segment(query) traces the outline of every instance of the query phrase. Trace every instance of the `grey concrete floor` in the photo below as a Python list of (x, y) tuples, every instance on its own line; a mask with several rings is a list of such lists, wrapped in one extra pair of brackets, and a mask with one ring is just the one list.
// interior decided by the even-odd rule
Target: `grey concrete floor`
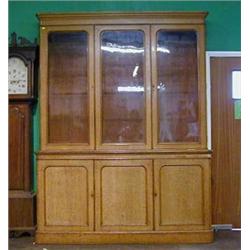
[(28, 250), (169, 250), (167, 249), (176, 250), (241, 250), (241, 236), (240, 232), (230, 231), (219, 231), (215, 233), (215, 239), (213, 243), (207, 244), (179, 244), (157, 245), (39, 245), (33, 244), (34, 239), (33, 237), (29, 237), (9, 238), (9, 250), (21, 250), (19, 249)]

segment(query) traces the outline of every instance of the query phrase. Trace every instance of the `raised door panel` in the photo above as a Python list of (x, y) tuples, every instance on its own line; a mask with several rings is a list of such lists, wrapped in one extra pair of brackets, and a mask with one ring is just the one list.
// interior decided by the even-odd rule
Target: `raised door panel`
[(41, 142), (42, 150), (73, 150), (94, 149), (94, 103), (93, 58), (93, 26), (74, 26), (60, 27), (54, 26), (41, 29), (41, 50), (45, 52), (41, 54), (41, 98), (43, 101), (41, 107)]
[(144, 148), (151, 148), (151, 106), (150, 83), (150, 67), (149, 26), (145, 25), (115, 26), (104, 26), (96, 26), (96, 37), (95, 41), (96, 47), (96, 60), (95, 65), (96, 79), (96, 144), (97, 148), (106, 149), (121, 149)]
[(52, 161), (40, 162), (39, 167), (39, 177), (38, 181), (39, 186), (38, 199), (39, 207), (38, 218), (39, 230), (45, 230), (78, 230), (89, 231), (93, 230), (93, 172), (93, 161), (64, 161), (60, 160)]
[(204, 65), (204, 27), (201, 25), (153, 25), (151, 30), (152, 52), (152, 79), (153, 91), (152, 95), (153, 101), (152, 103), (153, 107), (153, 148), (206, 148), (206, 119)]
[(156, 230), (184, 230), (209, 229), (210, 221), (210, 186), (209, 182), (210, 174), (209, 166), (207, 160), (198, 160), (192, 159), (186, 160), (180, 159), (178, 160), (155, 160), (154, 167), (155, 187), (155, 226)]
[(30, 108), (29, 104), (9, 104), (9, 190), (25, 190), (30, 191), (30, 184), (31, 180), (30, 175), (30, 170), (31, 172), (30, 165)]
[(96, 178), (95, 183), (96, 191), (96, 231), (111, 231), (115, 230), (118, 231), (149, 230), (153, 230), (152, 191), (152, 160), (115, 160), (109, 161), (96, 161)]

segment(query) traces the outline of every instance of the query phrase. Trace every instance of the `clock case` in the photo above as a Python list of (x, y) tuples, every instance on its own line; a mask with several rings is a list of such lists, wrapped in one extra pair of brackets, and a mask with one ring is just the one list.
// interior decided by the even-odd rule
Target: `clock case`
[(20, 47), (15, 46), (13, 47), (9, 47), (9, 57), (17, 57), (24, 61), (25, 64), (28, 68), (28, 94), (9, 94), (9, 177), (9, 230), (10, 236), (18, 236), (24, 233), (34, 234), (36, 226), (36, 195), (33, 191), (33, 173), (32, 154), (33, 150), (32, 139), (33, 135), (32, 132), (33, 128), (32, 119), (33, 108), (37, 101), (38, 81), (39, 46)]
[(37, 84), (34, 83), (37, 82), (38, 78), (38, 48), (39, 47), (36, 46), (32, 47), (9, 47), (9, 58), (13, 57), (17, 57), (21, 59), (27, 67), (28, 69), (28, 93), (26, 94), (9, 94), (9, 101), (18, 100), (35, 101), (35, 100), (37, 96)]

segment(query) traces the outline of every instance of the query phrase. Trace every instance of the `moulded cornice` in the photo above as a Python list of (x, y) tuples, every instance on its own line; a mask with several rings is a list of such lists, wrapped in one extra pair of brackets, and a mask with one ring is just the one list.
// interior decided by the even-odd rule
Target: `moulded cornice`
[(118, 12), (106, 13), (101, 12), (97, 13), (38, 13), (37, 16), (40, 21), (40, 26), (67, 25), (71, 25), (110, 24), (159, 24), (164, 23), (167, 24), (204, 24), (205, 17), (207, 16), (208, 12), (128, 12), (130, 13), (122, 12)]

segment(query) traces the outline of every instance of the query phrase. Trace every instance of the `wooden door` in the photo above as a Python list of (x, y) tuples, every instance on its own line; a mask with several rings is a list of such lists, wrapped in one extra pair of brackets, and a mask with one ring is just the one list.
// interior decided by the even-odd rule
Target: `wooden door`
[(149, 25), (104, 25), (102, 26), (96, 26), (95, 30), (96, 34), (95, 40), (96, 50), (95, 72), (96, 94), (96, 145), (97, 149), (147, 149), (151, 148), (151, 96), (150, 73), (150, 48)]
[(43, 230), (76, 231), (92, 231), (94, 227), (94, 221), (93, 212), (94, 208), (93, 179), (93, 161), (75, 160), (50, 160), (46, 161), (38, 161), (38, 222), (39, 230)]
[(208, 159), (160, 159), (154, 161), (154, 193), (155, 201), (154, 199), (155, 209), (155, 230), (193, 230), (210, 229), (211, 222), (210, 209), (210, 168)]
[(153, 230), (153, 213), (152, 206), (153, 208), (152, 185), (152, 160), (106, 160), (104, 161), (96, 161), (95, 172), (95, 178), (96, 212), (95, 216), (96, 220), (96, 231), (130, 231)]
[(240, 119), (235, 119), (234, 114), (234, 106), (235, 100), (232, 99), (232, 71), (241, 69), (240, 57), (212, 57), (210, 62), (211, 74), (211, 93), (212, 125), (212, 148), (213, 152), (212, 163), (212, 178), (213, 182), (212, 189), (212, 219), (212, 224), (231, 224), (237, 228), (241, 226), (240, 219), (240, 213), (241, 209), (240, 202), (240, 167), (241, 161), (240, 157), (241, 129), (241, 123)]

